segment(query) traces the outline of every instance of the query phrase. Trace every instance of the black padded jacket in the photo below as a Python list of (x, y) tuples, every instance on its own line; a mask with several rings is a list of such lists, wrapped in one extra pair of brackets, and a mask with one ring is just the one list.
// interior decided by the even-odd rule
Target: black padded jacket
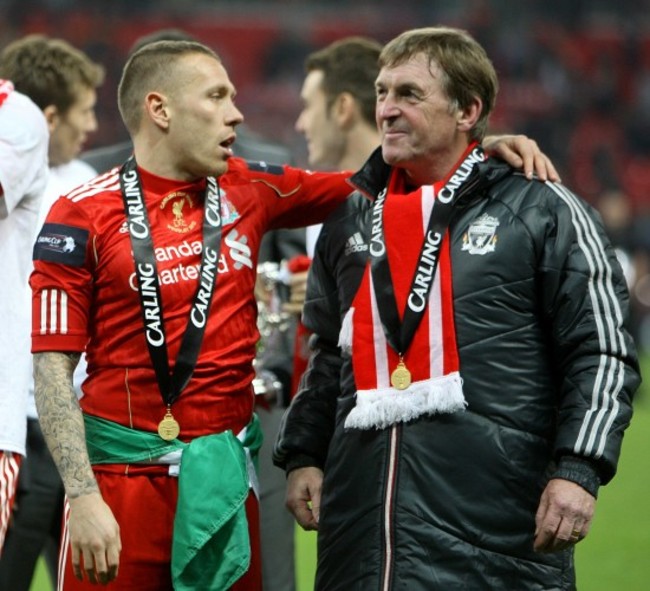
[[(463, 388), (468, 405), (464, 412), (430, 416), (381, 430), (345, 430), (342, 425), (356, 398), (350, 358), (336, 348), (342, 319), (350, 307), (367, 263), (367, 247), (346, 248), (354, 234), (367, 235), (372, 200), (386, 185), (390, 171), (377, 151), (351, 181), (360, 189), (329, 218), (321, 232), (309, 282), (304, 322), (314, 333), (312, 358), (301, 388), (288, 411), (275, 447), (275, 463), (288, 470), (303, 466), (317, 466), (325, 469), (319, 528), (319, 558), (316, 588), (320, 591), (441, 590), (574, 590), (573, 549), (553, 554), (534, 553), (535, 515), (542, 491), (551, 476), (575, 481), (594, 494), (615, 474), (623, 433), (632, 415), (631, 399), (640, 379), (634, 344), (625, 328), (628, 297), (623, 275), (596, 213), (562, 185), (528, 180), (493, 158), (482, 165), (482, 186), (456, 209), (449, 228), (453, 276), (454, 311)], [(484, 249), (471, 232), (480, 220), (494, 227), (494, 250)]]

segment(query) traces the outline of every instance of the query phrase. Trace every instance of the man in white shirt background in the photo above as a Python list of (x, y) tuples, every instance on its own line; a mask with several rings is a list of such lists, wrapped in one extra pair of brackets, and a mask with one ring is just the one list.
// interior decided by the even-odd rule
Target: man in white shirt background
[[(29, 97), (39, 108), (49, 130), (49, 141), (45, 140), (49, 177), (39, 206), (33, 208), (33, 232), (22, 234), (11, 242), (11, 249), (20, 248), (25, 260), (24, 296), (13, 298), (13, 304), (23, 306), (27, 312), (20, 321), (20, 330), (25, 333), (25, 346), (20, 348), (7, 343), (16, 358), (14, 363), (10, 363), (11, 357), (2, 356), (2, 369), (6, 363), (13, 379), (24, 381), (25, 401), (18, 412), (15, 408), (11, 425), (22, 432), (23, 449), (27, 425), (27, 456), (21, 467), (15, 506), (0, 562), (0, 589), (29, 590), (38, 556), (44, 555), (52, 581), (56, 581), (59, 539), (63, 498), (63, 486), (40, 431), (33, 394), (33, 384), (29, 343), (31, 297), (26, 278), (31, 269), (31, 257), (33, 240), (51, 205), (58, 197), (95, 176), (97, 171), (77, 158), (90, 134), (98, 129), (95, 115), (96, 89), (103, 83), (104, 69), (64, 40), (38, 35), (29, 35), (6, 46), (0, 54), (0, 77), (11, 79), (16, 89)], [(85, 376), (85, 364), (79, 363), (75, 380), (78, 387)], [(8, 265), (12, 257), (4, 254), (0, 247), (0, 265)], [(0, 290), (5, 289), (9, 281), (2, 279)], [(0, 390), (0, 405), (5, 399), (4, 392)], [(5, 240), (5, 232), (1, 229), (0, 243)], [(7, 415), (0, 411), (3, 423)], [(4, 341), (5, 329), (0, 337)], [(5, 387), (4, 377), (0, 389)]]
[(48, 131), (43, 114), (29, 98), (14, 90), (12, 82), (0, 78), (0, 275), (0, 307), (3, 317), (3, 327), (0, 333), (0, 556), (15, 494), (19, 466), (25, 455), (25, 420), (30, 364), (30, 314), (28, 277), (31, 267), (31, 247), (37, 228), (37, 217), (47, 178), (47, 157)]

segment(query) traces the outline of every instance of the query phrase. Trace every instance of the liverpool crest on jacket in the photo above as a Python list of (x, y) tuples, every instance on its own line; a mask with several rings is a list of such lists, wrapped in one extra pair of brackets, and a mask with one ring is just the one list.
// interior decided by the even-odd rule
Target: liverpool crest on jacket
[(463, 243), (462, 250), (467, 251), (472, 254), (484, 255), (495, 250), (497, 239), (497, 235), (496, 230), (499, 225), (499, 220), (487, 214), (483, 215), (471, 223), (469, 227), (463, 236)]

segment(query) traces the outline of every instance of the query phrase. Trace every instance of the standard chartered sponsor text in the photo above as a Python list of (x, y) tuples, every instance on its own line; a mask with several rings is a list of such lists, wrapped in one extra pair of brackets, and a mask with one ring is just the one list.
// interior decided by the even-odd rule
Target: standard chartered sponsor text
[[(179, 264), (171, 268), (161, 270), (158, 275), (159, 281), (161, 285), (165, 285), (174, 284), (186, 281), (198, 281), (200, 274), (200, 263), (189, 265), (180, 262)], [(218, 273), (228, 272), (229, 268), (226, 256), (222, 253), (219, 258), (219, 262), (217, 270)], [(129, 279), (129, 286), (135, 291), (137, 291), (137, 277), (134, 272)]]

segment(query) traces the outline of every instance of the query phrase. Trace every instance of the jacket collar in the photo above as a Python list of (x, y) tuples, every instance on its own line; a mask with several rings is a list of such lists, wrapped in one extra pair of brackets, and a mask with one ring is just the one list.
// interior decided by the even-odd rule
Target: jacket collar
[(373, 152), (361, 168), (361, 169), (351, 176), (349, 180), (350, 184), (360, 191), (373, 199), (375, 198), (377, 194), (387, 186), (390, 173), (392, 169), (383, 159), (381, 147), (377, 147)]
[[(392, 168), (383, 159), (381, 147), (378, 147), (359, 170), (350, 177), (349, 182), (359, 191), (373, 199), (387, 186)], [(478, 189), (484, 189), (508, 175), (513, 173), (513, 169), (505, 162), (491, 155), (487, 160), (479, 165), (482, 170), (483, 181)]]

